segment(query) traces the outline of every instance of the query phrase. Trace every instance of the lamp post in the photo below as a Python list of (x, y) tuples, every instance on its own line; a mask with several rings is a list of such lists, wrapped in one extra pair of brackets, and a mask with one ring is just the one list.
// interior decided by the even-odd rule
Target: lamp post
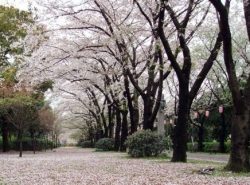
[(221, 121), (220, 127), (219, 142), (219, 150), (221, 153), (225, 153), (225, 145), (226, 127), (225, 120), (224, 109), (223, 105), (221, 105), (219, 106), (219, 110)]

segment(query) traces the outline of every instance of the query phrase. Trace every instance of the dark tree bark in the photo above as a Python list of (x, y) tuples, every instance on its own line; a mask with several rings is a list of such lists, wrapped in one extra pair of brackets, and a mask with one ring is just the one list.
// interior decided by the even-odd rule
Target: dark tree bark
[(114, 126), (113, 119), (113, 110), (111, 105), (109, 105), (108, 108), (108, 117), (109, 121), (108, 128), (105, 128), (105, 132), (108, 132), (108, 134), (105, 134), (104, 138), (105, 137), (109, 136), (107, 137), (112, 138), (113, 138), (113, 130)]
[[(89, 88), (88, 87), (86, 91), (90, 100), (92, 100), (92, 102), (94, 105), (96, 109), (96, 112), (91, 114), (95, 114), (95, 116), (94, 116), (96, 119), (98, 127), (98, 130), (100, 137), (99, 139), (103, 137), (108, 137), (109, 129), (112, 125), (112, 109), (111, 107), (107, 107), (109, 108), (108, 112), (109, 120), (110, 121), (109, 124), (110, 124), (108, 128), (106, 121), (106, 119), (103, 112), (100, 107), (98, 100), (97, 100), (95, 92), (91, 89)], [(100, 134), (100, 132), (104, 132), (103, 133)], [(103, 130), (104, 127), (104, 131)]]
[(204, 148), (203, 142), (204, 128), (202, 121), (200, 124), (201, 124), (199, 128), (198, 129), (198, 150), (199, 152), (203, 152), (204, 151), (203, 147)]
[(126, 151), (126, 147), (125, 144), (124, 144), (127, 138), (128, 134), (128, 123), (127, 119), (128, 111), (126, 110), (122, 110), (122, 122), (121, 135), (120, 150), (121, 151)]
[(188, 125), (189, 107), (188, 108), (189, 102), (189, 98), (188, 83), (184, 83), (179, 85), (179, 101), (178, 112), (178, 116), (176, 124), (174, 128), (173, 145), (173, 153), (172, 162), (180, 162), (178, 161), (186, 162), (187, 141), (188, 137), (187, 132)]
[(23, 131), (19, 129), (18, 131), (18, 135), (19, 149), (19, 157), (22, 157), (23, 149)]
[(124, 97), (123, 104), (123, 110), (121, 110), (122, 116), (122, 121), (121, 136), (121, 140), (120, 151), (126, 151), (126, 147), (125, 144), (124, 144), (128, 136), (128, 115), (127, 104), (125, 100), (125, 99)]
[[(131, 82), (134, 86), (135, 88), (141, 96), (143, 100), (143, 128), (144, 130), (148, 129), (153, 130), (154, 122), (156, 118), (160, 105), (162, 95), (163, 87), (163, 80), (167, 78), (171, 71), (171, 70), (166, 71), (168, 72), (163, 73), (163, 59), (162, 52), (161, 48), (157, 47), (157, 43), (155, 46), (156, 46), (154, 56), (152, 60), (153, 60), (153, 64), (150, 66), (148, 66), (148, 76), (147, 85), (145, 89), (144, 90), (140, 88), (137, 81), (135, 81), (134, 77), (129, 70), (128, 72), (127, 70), (129, 78)], [(159, 80), (158, 78), (156, 82), (155, 80), (155, 76), (157, 72), (159, 72)], [(160, 68), (158, 70), (160, 71), (158, 71), (154, 68), (159, 64)]]
[(30, 133), (32, 141), (32, 148), (34, 155), (36, 152), (36, 143), (35, 134), (33, 130), (31, 130)]
[(153, 122), (151, 121), (152, 111), (153, 104), (152, 99), (155, 97), (147, 97), (142, 100), (144, 100), (144, 104), (143, 119), (143, 129), (146, 130), (148, 129), (153, 130)]
[(4, 118), (0, 120), (2, 121), (2, 135), (3, 149), (2, 147), (3, 152), (5, 152), (9, 151), (9, 145), (8, 134), (9, 136), (8, 124)]
[(94, 128), (91, 121), (90, 120), (86, 120), (86, 123), (88, 127), (88, 140), (90, 140), (92, 145), (93, 146), (94, 146), (95, 138), (94, 133), (94, 131), (95, 133)]
[(204, 133), (204, 129), (205, 115), (203, 115), (199, 114), (199, 123), (200, 125), (198, 127), (198, 150), (199, 152), (203, 152), (204, 145), (203, 144)]
[[(113, 126), (113, 124), (114, 123), (110, 122), (109, 123), (107, 127), (106, 121), (103, 121), (105, 118), (105, 117), (104, 113), (101, 113), (102, 120), (102, 123), (104, 123), (103, 126), (104, 130), (104, 134), (103, 134), (105, 138), (110, 137), (110, 133)], [(111, 116), (112, 118), (112, 112), (111, 115), (109, 111), (108, 110), (108, 114), (109, 120), (110, 118)], [(110, 121), (111, 121), (110, 119), (109, 122)]]
[(248, 35), (249, 41), (250, 39), (250, 0), (243, 0), (244, 7), (244, 11), (245, 15), (246, 24)]
[(130, 115), (133, 114), (134, 118), (134, 123), (132, 128), (131, 126), (131, 134), (137, 131), (138, 128), (140, 115), (139, 114), (139, 104), (138, 102), (139, 94), (136, 89), (134, 89), (133, 102), (133, 107), (134, 105), (133, 112), (130, 113)]
[[(55, 146), (57, 149), (58, 145), (58, 135), (56, 133), (55, 138)], [(91, 143), (92, 145), (92, 142)]]
[[(232, 145), (229, 162), (228, 161), (227, 167), (228, 169), (236, 172), (245, 171), (250, 169), (250, 165), (248, 148), (249, 140), (249, 135), (250, 127), (249, 129), (250, 117), (249, 101), (248, 97), (250, 92), (248, 89), (250, 84), (250, 77), (248, 77), (248, 82), (246, 86), (244, 91), (244, 95), (241, 94), (240, 87), (236, 74), (235, 66), (233, 61), (232, 44), (232, 40), (228, 14), (229, 12), (230, 1), (226, 0), (225, 6), (220, 0), (209, 0), (213, 5), (218, 13), (220, 18), (220, 29), (222, 34), (223, 40), (223, 47), (224, 61), (226, 68), (228, 76), (228, 83), (232, 96), (233, 102), (233, 106), (234, 110), (233, 111), (231, 131), (231, 143)], [(245, 18), (248, 20), (248, 17)]]
[[(211, 68), (213, 63), (217, 56), (221, 46), (222, 39), (220, 33), (218, 36), (210, 55), (204, 65), (197, 77), (189, 92), (189, 87), (191, 70), (192, 64), (191, 55), (188, 44), (186, 36), (186, 29), (191, 16), (195, 6), (195, 0), (190, 0), (183, 20), (178, 20), (178, 17), (168, 3), (166, 5), (165, 1), (162, 1), (160, 6), (165, 8), (160, 8), (158, 18), (158, 33), (166, 54), (177, 76), (179, 84), (179, 92), (178, 113), (178, 117), (174, 128), (173, 149), (173, 153), (172, 162), (186, 162), (187, 139), (188, 117), (193, 100), (196, 96), (203, 82)], [(171, 18), (172, 22), (175, 26), (178, 33), (177, 36), (178, 36), (179, 44), (182, 50), (183, 58), (183, 65), (181, 66), (177, 61), (176, 56), (176, 52), (173, 52), (169, 43), (168, 39), (165, 34), (164, 29), (165, 12), (166, 10)], [(204, 20), (206, 15), (205, 12), (204, 18), (200, 23), (201, 25)]]
[(219, 144), (219, 152), (221, 153), (225, 153), (226, 151), (225, 147), (226, 131), (225, 116), (223, 111), (220, 116), (221, 116), (221, 122), (220, 129)]
[[(131, 97), (129, 81), (128, 76), (124, 70), (124, 84), (126, 96), (128, 104), (129, 113), (130, 117), (130, 125), (131, 129), (130, 130), (130, 134), (132, 134), (137, 131), (138, 124), (139, 122), (139, 111), (137, 107), (133, 105), (133, 98)], [(136, 102), (137, 94), (135, 94), (134, 97), (134, 103)]]
[(116, 111), (116, 123), (115, 138), (115, 151), (119, 151), (120, 143), (121, 139), (120, 134), (121, 136), (121, 113), (117, 108)]

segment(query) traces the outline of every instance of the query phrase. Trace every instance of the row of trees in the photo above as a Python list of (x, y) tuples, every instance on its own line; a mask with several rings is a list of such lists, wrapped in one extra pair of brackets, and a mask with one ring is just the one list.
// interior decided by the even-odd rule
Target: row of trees
[(55, 124), (55, 116), (51, 108), (46, 104), (44, 95), (45, 91), (52, 88), (52, 81), (45, 81), (31, 88), (22, 82), (18, 81), (17, 74), (21, 67), (25, 61), (25, 55), (28, 55), (31, 51), (25, 42), (31, 26), (34, 26), (34, 20), (30, 12), (21, 11), (12, 7), (8, 7), (0, 6), (0, 11), (1, 15), (0, 20), (0, 75), (1, 79), (0, 86), (0, 120), (2, 140), (2, 148), (3, 152), (7, 152), (10, 148), (9, 138), (16, 137), (19, 143), (20, 158), (22, 155), (22, 149), (23, 151), (22, 141), (24, 136), (29, 136), (32, 140), (33, 151), (35, 152), (36, 146), (35, 148), (36, 138), (39, 137), (46, 136), (54, 130)]
[[(249, 74), (248, 43), (245, 25), (241, 24), (243, 13), (243, 4), (232, 4), (230, 9), (230, 1), (188, 0), (179, 2), (168, 0), (154, 1), (148, 0), (120, 1), (108, 0), (104, 2), (99, 0), (93, 0), (85, 2), (65, 2), (61, 4), (57, 2), (45, 2), (38, 15), (46, 12), (48, 16), (40, 16), (40, 22), (48, 23), (46, 35), (50, 38), (33, 53), (34, 58), (40, 58), (40, 62), (30, 62), (28, 67), (36, 66), (32, 76), (38, 76), (37, 72), (44, 74), (55, 81), (55, 96), (60, 95), (58, 108), (62, 110), (64, 116), (74, 121), (78, 119), (83, 125), (78, 126), (85, 130), (90, 139), (96, 140), (102, 137), (115, 137), (117, 150), (125, 150), (124, 143), (127, 136), (137, 131), (139, 127), (146, 129), (154, 129), (154, 125), (160, 105), (162, 94), (166, 94), (168, 115), (175, 115), (175, 123), (173, 141), (173, 162), (186, 162), (186, 156), (188, 137), (188, 127), (192, 122), (192, 112), (211, 106), (215, 107), (221, 104), (226, 104), (233, 107), (232, 116), (232, 148), (228, 168), (234, 171), (241, 171), (249, 168), (249, 155), (247, 150), (249, 143)], [(248, 11), (248, 3), (244, 0), (246, 15)], [(31, 71), (27, 67), (22, 74), (26, 71)]]

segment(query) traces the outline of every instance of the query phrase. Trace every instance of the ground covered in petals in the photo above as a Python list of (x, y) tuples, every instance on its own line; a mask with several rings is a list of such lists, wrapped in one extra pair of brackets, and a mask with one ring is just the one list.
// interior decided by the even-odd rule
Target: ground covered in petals
[(105, 185), (134, 185), (138, 184), (145, 185), (194, 185), (198, 184), (205, 185), (237, 185), (250, 185), (250, 177), (231, 174), (227, 175), (223, 173), (215, 175), (201, 175), (196, 173), (197, 170), (208, 166), (215, 167), (216, 171), (222, 168), (222, 164), (218, 163), (193, 162), (185, 164), (181, 163), (172, 163), (167, 160), (157, 159), (134, 159), (130, 158), (124, 153), (102, 152), (96, 152), (91, 149), (69, 148), (61, 148), (54, 151), (44, 152), (40, 152), (34, 155), (30, 153), (24, 153), (23, 158), (18, 158), (17, 153), (5, 154), (0, 154), (0, 164), (1, 168), (0, 175), (0, 184), (15, 185), (13, 184), (24, 185), (73, 185), (77, 184), (88, 185)]

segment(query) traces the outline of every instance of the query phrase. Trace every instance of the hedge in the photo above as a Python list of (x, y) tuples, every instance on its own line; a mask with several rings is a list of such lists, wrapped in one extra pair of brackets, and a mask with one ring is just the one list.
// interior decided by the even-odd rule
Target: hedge
[[(204, 147), (203, 148), (204, 151), (202, 152), (215, 153), (219, 152), (219, 142), (203, 142)], [(188, 150), (189, 151), (193, 152), (197, 152), (198, 150), (198, 143), (196, 142), (195, 141), (193, 145), (193, 143), (189, 143), (187, 144)], [(230, 152), (231, 146), (231, 142), (225, 142), (225, 150), (227, 153)]]
[[(44, 149), (50, 149), (54, 147), (55, 145), (56, 144), (49, 140), (47, 142), (45, 139), (38, 138), (35, 142), (35, 147), (36, 151), (40, 151)], [(23, 143), (23, 150), (26, 151), (31, 151), (33, 150), (32, 139), (30, 138), (23, 138), (22, 145)], [(15, 139), (16, 140), (9, 141), (9, 149), (12, 150), (19, 150), (19, 141)], [(1, 136), (0, 138), (0, 149), (2, 149), (3, 145)]]

